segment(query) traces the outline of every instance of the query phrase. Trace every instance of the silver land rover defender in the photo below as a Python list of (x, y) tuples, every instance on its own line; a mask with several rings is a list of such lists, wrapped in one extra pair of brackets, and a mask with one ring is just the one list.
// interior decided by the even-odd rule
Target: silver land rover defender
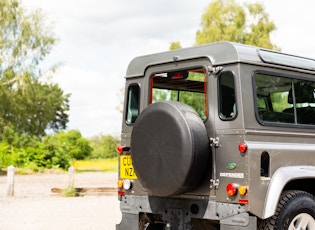
[(223, 230), (246, 229), (315, 229), (315, 65), (315, 60), (244, 45), (226, 42), (221, 42), (138, 57), (131, 61), (126, 74), (125, 98), (119, 159), (118, 195), (122, 217), (121, 223), (115, 227), (119, 230), (146, 230), (219, 229)]

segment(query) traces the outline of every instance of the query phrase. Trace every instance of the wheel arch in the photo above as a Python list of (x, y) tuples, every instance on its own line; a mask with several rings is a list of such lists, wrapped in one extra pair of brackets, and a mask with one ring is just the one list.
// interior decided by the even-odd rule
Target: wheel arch
[(267, 192), (264, 207), (262, 219), (270, 218), (275, 212), (281, 195), (283, 191), (293, 189), (302, 190), (310, 193), (315, 195), (315, 188), (309, 185), (310, 184), (305, 182), (315, 181), (315, 166), (288, 166), (286, 167), (282, 167), (276, 170), (271, 179)]

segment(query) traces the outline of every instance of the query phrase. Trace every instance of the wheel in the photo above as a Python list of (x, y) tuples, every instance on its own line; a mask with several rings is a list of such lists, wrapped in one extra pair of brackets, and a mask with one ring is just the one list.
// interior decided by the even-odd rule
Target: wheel
[(192, 190), (196, 188), (204, 177), (210, 165), (210, 155), (209, 140), (205, 125), (195, 110), (185, 104), (178, 102), (159, 102), (150, 105), (139, 115), (135, 123), (131, 136), (131, 151), (132, 159), (136, 174), (142, 186), (148, 190), (153, 195), (164, 197), (181, 194)]
[(303, 191), (297, 190), (290, 190), (284, 192), (281, 197), (274, 216), (266, 220), (262, 220), (257, 229), (292, 230), (315, 230), (315, 203), (314, 196), (309, 193)]

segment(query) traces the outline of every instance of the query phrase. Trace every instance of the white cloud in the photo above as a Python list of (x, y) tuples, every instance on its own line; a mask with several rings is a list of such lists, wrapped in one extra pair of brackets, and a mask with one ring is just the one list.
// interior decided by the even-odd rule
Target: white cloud
[[(312, 20), (314, 13), (315, 1), (305, 0), (294, 1), (280, 0), (275, 1), (271, 0), (263, 1), (266, 11), (269, 15), (271, 20), (276, 24), (277, 28), (275, 32), (272, 37), (274, 43), (278, 45), (281, 49), (284, 52), (297, 55), (315, 58), (315, 48), (313, 44), (315, 37), (315, 31), (312, 29), (314, 20)], [(257, 2), (254, 0), (249, 0), (249, 2)]]
[[(55, 31), (60, 41), (51, 54), (47, 57), (46, 63), (50, 64), (62, 62), (63, 65), (55, 79), (66, 93), (72, 93), (69, 128), (79, 129), (84, 136), (89, 136), (101, 133), (108, 134), (119, 134), (121, 127), (121, 114), (115, 109), (120, 102), (116, 94), (124, 85), (124, 75), (130, 60), (136, 56), (155, 52), (166, 51), (171, 41), (180, 41), (184, 47), (194, 45), (195, 33), (199, 27), (202, 14), (211, 1), (207, 0), (154, 0), (150, 1), (144, 0), (89, 0), (24, 0), (24, 4), (29, 8), (42, 8), (47, 18), (55, 23)], [(314, 38), (312, 19), (315, 2), (307, 0), (294, 1), (280, 0), (267, 0), (263, 2), (270, 17), (275, 23), (278, 29), (273, 36), (273, 41), (285, 52), (315, 57), (315, 49), (312, 45)], [(255, 0), (238, 0), (242, 2), (258, 2)]]
[(118, 135), (121, 128), (121, 115), (116, 109), (122, 99), (116, 95), (124, 85), (124, 76), (129, 62), (134, 56), (167, 50), (170, 42), (180, 40), (185, 47), (194, 44), (194, 34), (198, 27), (201, 13), (208, 2), (204, 0), (196, 2), (195, 0), (176, 0), (172, 1), (164, 0), (155, 1), (137, 0), (133, 1), (125, 0), (92, 0), (88, 1), (82, 0), (44, 0), (24, 0), (25, 5), (30, 9), (41, 8), (49, 20), (54, 22), (55, 32), (60, 39), (58, 44), (46, 60), (46, 65), (62, 62), (63, 66), (58, 72), (54, 79), (66, 93), (71, 93), (70, 104), (70, 116), (69, 129), (79, 129), (84, 136), (91, 136), (101, 133)]
[(123, 85), (123, 81), (115, 76), (107, 75), (96, 72), (72, 68), (70, 67), (61, 67), (54, 78), (54, 81), (58, 83), (65, 93), (71, 93), (70, 104), (71, 109), (70, 112), (70, 121), (67, 129), (78, 129), (86, 136), (92, 136), (101, 133), (118, 135), (121, 125), (121, 115), (116, 108), (119, 106), (119, 101), (118, 94)]

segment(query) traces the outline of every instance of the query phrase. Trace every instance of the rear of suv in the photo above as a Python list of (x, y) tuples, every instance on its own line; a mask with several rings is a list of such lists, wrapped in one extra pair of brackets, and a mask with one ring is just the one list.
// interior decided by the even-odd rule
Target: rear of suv
[(118, 230), (149, 229), (166, 230), (175, 229), (279, 229), (300, 228), (315, 229), (315, 203), (314, 199), (315, 157), (315, 116), (311, 115), (315, 112), (315, 60), (285, 54), (250, 46), (226, 42), (221, 42), (200, 46), (138, 57), (130, 62), (126, 75), (125, 98), (119, 159), (118, 195), (122, 214), (122, 222), (116, 226)]

